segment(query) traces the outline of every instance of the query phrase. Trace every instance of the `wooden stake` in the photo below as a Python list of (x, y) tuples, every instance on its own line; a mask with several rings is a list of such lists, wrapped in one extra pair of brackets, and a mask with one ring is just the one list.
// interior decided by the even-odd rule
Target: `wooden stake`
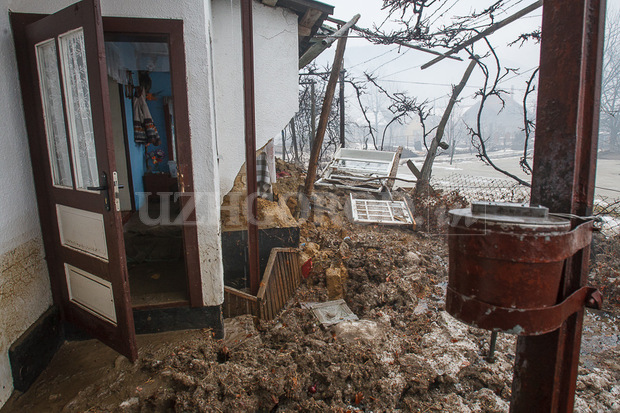
[(319, 157), (324, 137), (327, 127), (328, 121), (335, 92), (336, 86), (341, 69), (347, 40), (348, 31), (346, 31), (343, 37), (339, 38), (333, 64), (324, 99), (316, 137), (313, 141), (304, 190), (305, 194), (309, 199), (312, 195), (316, 178), (316, 171), (318, 164)]

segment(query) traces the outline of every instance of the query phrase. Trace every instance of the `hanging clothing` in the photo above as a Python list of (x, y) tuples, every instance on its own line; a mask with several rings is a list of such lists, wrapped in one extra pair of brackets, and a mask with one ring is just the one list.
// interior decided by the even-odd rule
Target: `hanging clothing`
[(266, 152), (261, 152), (257, 158), (256, 164), (257, 174), (257, 185), (258, 195), (263, 198), (268, 199), (272, 199), (272, 189), (270, 176)]
[(153, 122), (152, 117), (148, 108), (144, 94), (141, 92), (138, 96), (133, 98), (134, 124), (134, 141), (139, 144), (144, 144), (149, 143), (155, 146), (161, 146), (161, 139)]

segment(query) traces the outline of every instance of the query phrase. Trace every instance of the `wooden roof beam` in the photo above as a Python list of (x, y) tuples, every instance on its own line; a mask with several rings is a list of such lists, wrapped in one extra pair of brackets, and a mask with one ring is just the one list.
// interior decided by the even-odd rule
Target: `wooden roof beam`
[(317, 9), (309, 8), (300, 19), (298, 24), (299, 28), (299, 36), (302, 37), (310, 36), (312, 31), (313, 27), (320, 17), (322, 16), (323, 12)]

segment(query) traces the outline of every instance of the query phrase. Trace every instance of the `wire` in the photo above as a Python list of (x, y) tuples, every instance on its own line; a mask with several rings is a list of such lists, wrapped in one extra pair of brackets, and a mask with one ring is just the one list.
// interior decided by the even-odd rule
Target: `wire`
[(347, 67), (349, 68), (347, 69), (352, 69), (358, 66), (368, 63), (381, 57), (396, 50), (400, 49), (401, 46), (398, 46), (385, 52), (381, 54), (371, 58), (363, 62), (355, 64), (355, 65)]
[(598, 189), (606, 190), (609, 191), (616, 192), (620, 193), (620, 190), (614, 189), (603, 187), (596, 186), (595, 188)]
[(574, 214), (566, 213), (549, 213), (549, 215), (562, 218), (573, 219), (577, 219), (585, 221), (589, 221), (602, 222), (602, 218), (597, 216), (579, 216)]
[(407, 53), (413, 49), (408, 49), (394, 58), (386, 62), (385, 62), (378, 67), (368, 72), (371, 73), (372, 73), (379, 69), (381, 67), (390, 63), (402, 57)]
[(421, 65), (418, 65), (403, 69), (396, 72), (394, 72), (390, 74), (383, 76), (383, 78), (389, 77), (394, 75), (397, 74), (410, 70), (418, 68), (419, 68), (423, 65), (419, 64)]

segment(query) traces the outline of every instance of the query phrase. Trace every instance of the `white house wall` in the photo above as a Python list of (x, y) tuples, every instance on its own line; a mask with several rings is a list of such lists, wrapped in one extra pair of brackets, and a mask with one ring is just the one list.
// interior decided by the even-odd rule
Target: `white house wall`
[[(211, 4), (209, 0), (100, 0), (103, 16), (179, 19), (184, 20), (184, 32), (187, 78), (189, 115), (193, 161), (194, 187), (198, 198), (196, 212), (198, 223), (197, 231), (201, 266), (204, 305), (220, 305), (223, 301), (223, 268), (221, 258), (221, 249), (219, 215), (219, 175), (216, 151), (211, 64)], [(12, 11), (39, 13), (52, 13), (73, 4), (76, 0), (8, 0)]]
[[(272, 138), (277, 137), (298, 109), (298, 34), (297, 15), (287, 9), (270, 7), (254, 1), (253, 13), (254, 33), (254, 54), (256, 117), (256, 148), (262, 147)], [(245, 148), (242, 48), (240, 12), (240, 0), (213, 0), (213, 41), (217, 138), (218, 142), (221, 198), (231, 190), (236, 176), (245, 161)]]
[(0, 174), (3, 178), (4, 195), (0, 197), (0, 277), (0, 407), (4, 404), (13, 390), (13, 383), (8, 356), (8, 348), (51, 304), (51, 292), (43, 251), (25, 123), (22, 107), (12, 35), (9, 26), (8, 5), (6, 1), (0, 0), (0, 52), (0, 112), (2, 116), (2, 126), (0, 130)]

